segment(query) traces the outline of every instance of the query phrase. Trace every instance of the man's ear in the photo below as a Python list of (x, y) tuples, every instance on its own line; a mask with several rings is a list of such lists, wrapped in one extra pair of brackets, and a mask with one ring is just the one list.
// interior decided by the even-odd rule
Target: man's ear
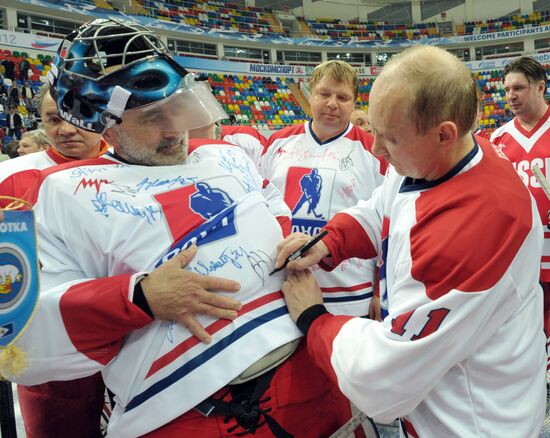
[(544, 97), (546, 90), (546, 82), (544, 81), (540, 81), (539, 84), (539, 90), (542, 94)]
[(457, 141), (458, 135), (458, 131), (457, 127), (455, 123), (450, 121), (446, 121), (441, 123), (438, 127), (438, 142), (443, 146), (449, 146), (453, 144)]
[(110, 146), (115, 147), (119, 145), (118, 138), (113, 128), (109, 128), (103, 132), (102, 135), (103, 138)]

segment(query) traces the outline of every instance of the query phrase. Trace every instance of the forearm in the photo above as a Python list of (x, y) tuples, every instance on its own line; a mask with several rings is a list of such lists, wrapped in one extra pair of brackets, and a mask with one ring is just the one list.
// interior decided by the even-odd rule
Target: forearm
[(328, 223), (324, 228), (329, 232), (327, 236), (322, 239), (329, 251), (331, 258), (326, 258), (321, 261), (320, 266), (327, 270), (331, 270), (345, 260), (355, 257), (365, 259), (369, 259), (375, 257), (377, 253), (373, 242), (361, 224), (351, 215), (344, 213), (337, 213)]
[(92, 374), (100, 370), (117, 355), (127, 334), (148, 324), (153, 320), (131, 302), (134, 284), (133, 277), (129, 275), (121, 275), (115, 277), (67, 283), (41, 293), (39, 305), (33, 320), (17, 344), (29, 355), (29, 366), (16, 381), (23, 384), (35, 384), (53, 380), (68, 380)]

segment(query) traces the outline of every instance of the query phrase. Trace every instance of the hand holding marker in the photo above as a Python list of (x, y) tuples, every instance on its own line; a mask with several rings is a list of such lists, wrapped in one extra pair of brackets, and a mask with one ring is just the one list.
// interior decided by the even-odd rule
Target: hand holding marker
[(322, 230), (318, 235), (309, 240), (301, 247), (290, 255), (285, 261), (281, 267), (275, 269), (269, 274), (270, 276), (275, 273), (280, 271), (285, 268), (290, 261), (293, 261), (299, 258), (316, 244), (325, 236), (328, 234), (328, 230)]

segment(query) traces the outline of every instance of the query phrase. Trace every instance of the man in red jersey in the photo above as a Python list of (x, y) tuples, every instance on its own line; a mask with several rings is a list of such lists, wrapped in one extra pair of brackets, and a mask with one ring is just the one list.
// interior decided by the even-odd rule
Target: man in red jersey
[(544, 308), (545, 318), (545, 332), (550, 336), (550, 231), (548, 227), (548, 213), (550, 209), (550, 201), (531, 170), (534, 165), (538, 166), (546, 177), (550, 175), (550, 110), (544, 98), (546, 90), (546, 75), (544, 67), (537, 61), (529, 57), (522, 57), (504, 67), (504, 82), (507, 100), (511, 110), (516, 117), (498, 129), (491, 135), (491, 140), (509, 159), (525, 184), (529, 189), (536, 201), (542, 222), (546, 227), (544, 235), (544, 244), (541, 265), (541, 282), (544, 290), (545, 302)]
[[(56, 103), (50, 95), (48, 85), (44, 85), (37, 96), (37, 102), (45, 132), (50, 141), (51, 148), (37, 153), (10, 160), (0, 164), (0, 195), (21, 197), (38, 175), (40, 170), (59, 164), (77, 160), (97, 157), (107, 152), (108, 145), (101, 139), (101, 135), (78, 128), (63, 120), (58, 116)], [(7, 201), (1, 201), (0, 206), (5, 206)]]

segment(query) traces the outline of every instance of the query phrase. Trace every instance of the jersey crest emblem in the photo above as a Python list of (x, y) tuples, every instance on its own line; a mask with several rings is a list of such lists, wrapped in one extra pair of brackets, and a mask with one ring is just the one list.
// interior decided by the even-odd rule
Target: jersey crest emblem
[(330, 215), (330, 208), (333, 182), (335, 177), (335, 171), (332, 169), (292, 167), (288, 170), (285, 193), (285, 201), (292, 211), (292, 232), (302, 232), (313, 235), (318, 233), (321, 228), (327, 223)]
[(161, 205), (173, 238), (175, 242), (169, 250), (154, 266), (157, 267), (177, 254), (192, 244), (199, 246), (213, 242), (236, 234), (236, 229), (234, 221), (234, 210), (236, 205), (232, 198), (224, 191), (206, 182), (201, 181), (179, 189), (155, 195), (155, 198)]

